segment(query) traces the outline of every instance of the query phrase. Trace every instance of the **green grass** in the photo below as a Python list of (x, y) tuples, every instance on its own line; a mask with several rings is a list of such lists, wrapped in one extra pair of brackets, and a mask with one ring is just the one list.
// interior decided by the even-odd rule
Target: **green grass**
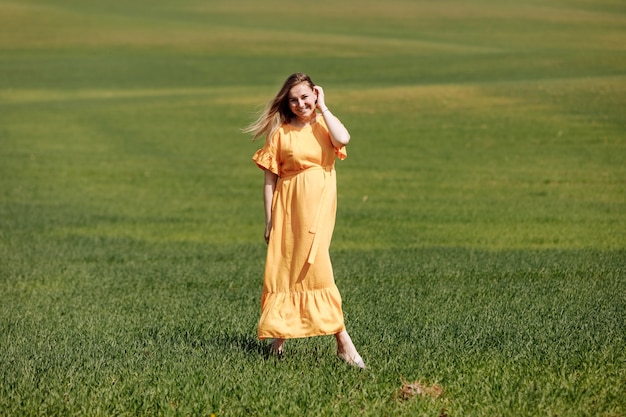
[[(622, 416), (626, 414), (626, 115), (626, 8), (622, 1), (355, 1), (294, 4), (276, 0), (260, 2), (24, 0), (0, 3), (0, 415), (191, 415)], [(331, 337), (289, 341), (285, 359), (270, 358), (256, 335), (265, 246), (262, 237), (261, 173), (249, 159), (259, 145), (239, 133), (290, 72), (304, 70), (325, 88), (329, 104), (353, 133), (348, 160), (338, 163), (339, 212), (331, 250), (349, 331), (369, 367), (365, 371), (349, 368), (336, 359)], [(398, 399), (403, 380), (440, 384), (443, 397)]]

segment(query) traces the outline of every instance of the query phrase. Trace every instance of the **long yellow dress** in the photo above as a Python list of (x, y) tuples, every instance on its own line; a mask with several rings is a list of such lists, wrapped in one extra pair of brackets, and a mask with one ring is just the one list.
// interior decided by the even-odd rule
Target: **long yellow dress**
[(335, 148), (330, 139), (328, 128), (322, 116), (318, 116), (315, 123), (301, 128), (286, 124), (254, 154), (253, 160), (260, 168), (269, 170), (279, 176), (272, 204), (272, 229), (268, 246), (261, 303), (261, 315), (258, 327), (258, 338), (295, 338), (334, 334), (345, 330), (340, 294), (335, 284), (329, 249), (335, 222), (336, 206), (336, 176), (334, 168), (335, 158), (346, 159), (345, 147)]

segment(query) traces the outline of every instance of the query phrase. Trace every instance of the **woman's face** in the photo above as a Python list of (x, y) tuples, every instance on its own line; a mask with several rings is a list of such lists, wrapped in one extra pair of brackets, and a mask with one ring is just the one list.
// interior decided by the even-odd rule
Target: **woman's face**
[(306, 121), (315, 115), (316, 104), (317, 98), (317, 94), (309, 87), (308, 83), (300, 83), (291, 88), (289, 92), (288, 99), (289, 107), (292, 112), (299, 120)]

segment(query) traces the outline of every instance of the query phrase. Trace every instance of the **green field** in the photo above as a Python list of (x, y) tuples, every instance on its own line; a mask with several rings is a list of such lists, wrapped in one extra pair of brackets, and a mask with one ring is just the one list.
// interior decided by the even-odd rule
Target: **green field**
[[(626, 416), (626, 3), (622, 0), (460, 0), (318, 1), (314, 2), (195, 0), (0, 0), (0, 416), (68, 415), (363, 416)], [(325, 89), (328, 104), (353, 134), (346, 161), (338, 162), (339, 209), (331, 252), (348, 328), (368, 367), (364, 372), (347, 366), (335, 357), (333, 337), (289, 341), (284, 359), (269, 357), (256, 332), (265, 253), (261, 172), (250, 159), (261, 144), (240, 133), (291, 72), (305, 71)], [(441, 386), (442, 396), (400, 397), (404, 381)]]

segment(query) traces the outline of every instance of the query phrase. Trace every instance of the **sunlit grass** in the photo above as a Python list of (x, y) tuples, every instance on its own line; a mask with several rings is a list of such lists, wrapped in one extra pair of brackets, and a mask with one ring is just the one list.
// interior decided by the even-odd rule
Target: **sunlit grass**
[[(0, 404), (0, 415), (226, 415), (620, 416), (625, 413), (626, 233), (625, 102), (624, 7), (617, 1), (416, 1), (316, 3), (198, 1), (160, 2), (25, 1), (0, 3)], [(261, 173), (249, 159), (261, 142), (252, 143), (240, 131), (290, 72), (305, 70), (325, 88), (329, 105), (352, 132), (348, 159), (338, 163), (339, 211), (331, 252), (348, 327), (369, 368), (364, 372), (344, 366), (335, 356), (332, 337), (289, 341), (285, 359), (270, 358), (256, 335), (265, 247), (262, 237)], [(400, 398), (401, 385), (417, 381), (442, 387), (441, 397)]]

